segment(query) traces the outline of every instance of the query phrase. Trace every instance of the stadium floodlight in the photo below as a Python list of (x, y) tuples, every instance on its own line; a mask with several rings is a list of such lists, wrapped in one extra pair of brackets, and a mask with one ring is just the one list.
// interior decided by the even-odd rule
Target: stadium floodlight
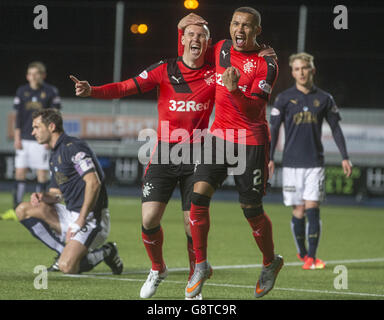
[(148, 26), (145, 24), (141, 24), (137, 27), (139, 28), (137, 29), (140, 34), (144, 34), (147, 33), (148, 29)]
[(135, 34), (139, 33), (138, 32), (138, 25), (136, 24), (132, 24), (130, 28), (131, 32)]
[(132, 24), (130, 28), (131, 32), (135, 34), (143, 34), (147, 33), (148, 29), (148, 26), (145, 24)]
[(184, 3), (185, 8), (190, 9), (188, 10), (193, 10), (198, 8), (199, 4), (200, 3), (196, 0), (185, 0)]

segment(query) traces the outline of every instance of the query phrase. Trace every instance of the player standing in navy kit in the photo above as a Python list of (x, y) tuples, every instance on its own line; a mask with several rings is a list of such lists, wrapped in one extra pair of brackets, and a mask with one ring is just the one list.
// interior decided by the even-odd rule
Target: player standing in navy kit
[[(274, 170), (274, 154), (279, 135), (280, 126), (284, 122), (285, 138), (282, 163), (283, 169), (283, 185), (284, 205), (293, 207), (291, 225), (293, 234), (298, 252), (297, 257), (304, 262), (302, 269), (322, 269), (326, 266), (322, 260), (316, 257), (316, 252), (319, 242), (321, 226), (319, 205), (324, 196), (324, 153), (321, 139), (322, 125), (324, 118), (328, 123), (337, 146), (342, 156), (342, 167), (347, 178), (351, 175), (352, 166), (349, 160), (344, 137), (339, 123), (341, 119), (338, 108), (332, 96), (328, 93), (316, 87), (313, 82), (315, 72), (314, 57), (303, 52), (292, 55), (289, 60), (292, 71), (292, 75), (296, 82), (294, 86), (281, 93), (277, 96), (270, 116), (271, 132), (271, 153), (269, 167), (272, 175)], [(308, 222), (306, 233), (305, 218)], [(305, 243), (307, 235), (308, 251)]]
[(15, 162), (15, 182), (13, 195), (14, 209), (22, 201), (26, 187), (26, 175), (28, 168), (32, 169), (36, 169), (37, 181), (36, 192), (41, 192), (45, 190), (48, 179), (48, 164), (49, 152), (47, 148), (43, 145), (38, 144), (32, 134), (32, 112), (47, 108), (53, 108), (60, 109), (61, 107), (59, 92), (57, 88), (45, 82), (46, 73), (46, 69), (43, 63), (39, 62), (33, 62), (28, 65), (26, 77), (28, 83), (18, 88), (16, 94), (14, 101), (14, 108), (16, 112), (16, 121), (14, 134)]
[[(59, 111), (52, 109), (46, 109), (33, 113), (32, 133), (39, 144), (47, 144), (52, 151), (49, 162), (52, 177), (49, 192), (37, 192), (32, 194), (29, 202), (22, 202), (16, 209), (16, 214), (21, 223), (38, 239), (51, 249), (56, 251), (60, 256), (58, 263), (59, 269), (65, 273), (74, 274), (88, 271), (104, 260), (112, 270), (114, 274), (121, 274), (123, 265), (118, 255), (116, 244), (110, 243), (100, 246), (105, 242), (110, 230), (110, 220), (108, 206), (108, 197), (104, 180), (104, 174), (94, 153), (85, 142), (77, 138), (66, 135), (63, 129), (63, 122)], [(65, 205), (60, 203), (64, 199)]]
[[(238, 150), (240, 161), (245, 162), (245, 172), (233, 176), (239, 193), (239, 201), (245, 217), (250, 225), (254, 239), (263, 255), (263, 265), (261, 274), (255, 288), (255, 297), (261, 297), (268, 293), (273, 287), (278, 274), (283, 264), (283, 258), (279, 255), (275, 254), (272, 233), (272, 224), (263, 207), (262, 200), (268, 175), (269, 147), (269, 129), (266, 117), (266, 105), (277, 77), (278, 71), (278, 65), (272, 57), (260, 57), (259, 53), (263, 47), (257, 43), (256, 37), (261, 33), (261, 18), (258, 11), (249, 7), (235, 9), (230, 26), (231, 40), (221, 40), (213, 48), (213, 54), (206, 54), (215, 62), (216, 72), (215, 118), (210, 130), (213, 136), (212, 153), (216, 150), (215, 143)], [(196, 267), (193, 275), (187, 284), (185, 291), (186, 297), (190, 298), (200, 294), (204, 283), (212, 275), (212, 269), (207, 259), (207, 243), (210, 224), (209, 215), (209, 208), (212, 195), (228, 175), (228, 169), (231, 165), (227, 158), (225, 163), (201, 164), (196, 169), (190, 216), (190, 225), (196, 257)], [(182, 19), (179, 23), (179, 29), (183, 29), (194, 19), (203, 20), (198, 15), (190, 14)], [(220, 150), (220, 154), (227, 154), (225, 150)], [(241, 132), (245, 132), (245, 136), (241, 137)], [(240, 155), (240, 149), (246, 150)], [(220, 158), (219, 152), (215, 154)]]

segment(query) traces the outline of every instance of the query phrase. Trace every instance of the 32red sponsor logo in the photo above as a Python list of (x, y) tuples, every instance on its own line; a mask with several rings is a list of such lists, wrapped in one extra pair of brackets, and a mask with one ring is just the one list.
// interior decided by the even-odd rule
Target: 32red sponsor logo
[(183, 112), (194, 112), (208, 110), (210, 105), (210, 100), (206, 101), (208, 102), (202, 103), (203, 102), (198, 103), (192, 100), (190, 101), (186, 101), (180, 100), (178, 101), (174, 100), (170, 100), (169, 102), (170, 104), (169, 109), (170, 111)]

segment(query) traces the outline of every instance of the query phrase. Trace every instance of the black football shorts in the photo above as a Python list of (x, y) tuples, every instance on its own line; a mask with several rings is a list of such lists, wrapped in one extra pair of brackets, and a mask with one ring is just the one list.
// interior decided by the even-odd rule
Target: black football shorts
[[(201, 181), (207, 182), (215, 189), (219, 188), (229, 174), (233, 174), (235, 182), (239, 195), (239, 202), (243, 204), (261, 204), (262, 198), (265, 194), (266, 184), (268, 177), (269, 145), (241, 145), (223, 140), (217, 137), (213, 137), (211, 141), (206, 138), (205, 142), (202, 163), (197, 165), (194, 177), (194, 183)], [(211, 161), (207, 161), (207, 147), (212, 150), (210, 155)], [(229, 159), (228, 155), (232, 153), (234, 159)], [(234, 164), (233, 160), (237, 158), (238, 162)], [(206, 145), (209, 141), (209, 146)], [(239, 168), (244, 169), (239, 171)], [(233, 169), (237, 167), (235, 171)]]
[[(170, 158), (167, 163), (162, 163), (161, 158), (160, 143), (151, 158), (151, 162), (147, 165), (143, 179), (142, 192), (142, 202), (146, 202), (153, 201), (167, 203), (171, 197), (176, 187), (179, 186), (181, 195), (182, 209), (184, 211), (189, 211), (191, 204), (191, 197), (193, 190), (193, 175), (196, 167), (193, 161), (192, 154), (190, 159), (184, 163), (174, 164)], [(169, 152), (170, 154), (175, 144), (169, 144)], [(152, 160), (157, 159), (157, 162)]]

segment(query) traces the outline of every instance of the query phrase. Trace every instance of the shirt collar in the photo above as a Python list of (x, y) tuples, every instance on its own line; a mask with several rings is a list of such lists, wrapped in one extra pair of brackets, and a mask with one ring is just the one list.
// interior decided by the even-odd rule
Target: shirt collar
[(53, 150), (56, 150), (58, 147), (67, 136), (64, 132), (59, 136), (59, 137), (57, 141), (56, 142), (55, 147), (54, 145)]
[[(308, 94), (315, 93), (317, 91), (317, 87), (314, 85), (313, 85), (309, 92), (308, 93)], [(305, 95), (303, 92), (297, 89), (296, 85), (293, 86), (293, 87), (295, 91), (301, 94), (301, 95)]]
[(44, 86), (44, 82), (42, 82), (42, 84), (36, 89), (32, 89), (29, 83), (27, 84), (29, 89), (29, 90), (33, 91), (37, 91), (41, 90)]

